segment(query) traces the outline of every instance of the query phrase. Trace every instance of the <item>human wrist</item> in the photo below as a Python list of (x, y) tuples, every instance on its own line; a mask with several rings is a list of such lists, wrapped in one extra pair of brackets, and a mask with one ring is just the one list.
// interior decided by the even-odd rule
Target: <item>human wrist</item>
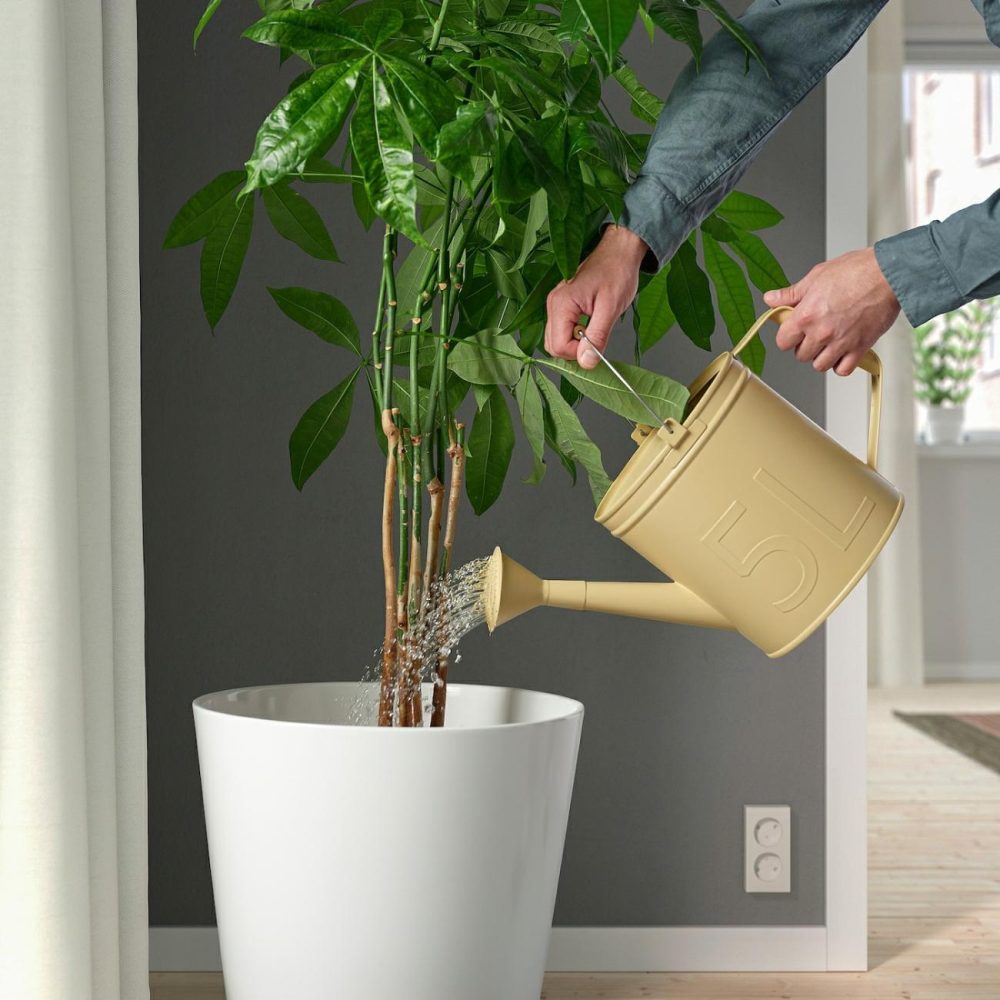
[(868, 263), (881, 295), (887, 303), (899, 310), (900, 304), (896, 292), (883, 270), (876, 254), (874, 246), (865, 249)]
[(602, 246), (610, 250), (636, 268), (640, 266), (643, 260), (650, 249), (647, 243), (639, 236), (627, 228), (617, 224), (610, 224), (605, 228), (601, 241)]

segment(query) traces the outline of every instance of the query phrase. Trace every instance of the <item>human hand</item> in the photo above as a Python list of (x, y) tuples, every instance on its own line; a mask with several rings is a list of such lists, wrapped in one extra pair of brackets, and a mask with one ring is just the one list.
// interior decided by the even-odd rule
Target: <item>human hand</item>
[(582, 263), (573, 278), (560, 282), (547, 296), (547, 320), (544, 337), (545, 348), (550, 355), (568, 360), (577, 360), (582, 368), (595, 368), (600, 359), (586, 341), (574, 339), (573, 333), (582, 313), (588, 316), (587, 338), (603, 352), (614, 324), (631, 303), (637, 291), (640, 265), (649, 247), (640, 237), (623, 227), (612, 225), (607, 227), (597, 247)]
[(850, 252), (816, 266), (802, 279), (789, 287), (765, 293), (764, 300), (769, 307), (792, 306), (794, 311), (781, 325), (775, 341), (781, 350), (794, 350), (797, 360), (811, 363), (817, 371), (824, 372), (833, 369), (842, 377), (851, 374), (869, 349), (891, 326), (900, 312), (900, 304), (878, 265), (873, 248)]

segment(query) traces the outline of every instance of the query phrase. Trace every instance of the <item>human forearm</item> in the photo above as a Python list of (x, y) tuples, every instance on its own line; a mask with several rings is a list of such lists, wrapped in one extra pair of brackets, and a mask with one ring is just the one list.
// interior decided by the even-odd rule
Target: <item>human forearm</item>
[(875, 252), (879, 265), (912, 325), (919, 326), (935, 316), (958, 308), (971, 300), (1000, 294), (1000, 190), (982, 203), (964, 209), (942, 220), (904, 232), (876, 243)]
[(665, 264), (685, 237), (732, 189), (771, 132), (855, 43), (887, 0), (756, 0), (739, 20), (761, 49), (769, 76), (755, 62), (745, 74), (742, 48), (726, 32), (720, 32), (705, 48), (699, 71), (692, 64), (681, 74), (660, 117), (640, 174), (626, 195), (621, 224), (640, 236), (652, 249), (644, 264), (648, 269)]

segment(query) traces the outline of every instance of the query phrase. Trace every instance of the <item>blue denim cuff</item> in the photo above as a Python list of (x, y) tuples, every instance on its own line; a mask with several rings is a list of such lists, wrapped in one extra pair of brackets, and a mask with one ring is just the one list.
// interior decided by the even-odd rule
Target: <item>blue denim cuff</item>
[(695, 224), (690, 212), (655, 177), (648, 175), (640, 175), (624, 195), (624, 209), (619, 224), (643, 239), (650, 249), (642, 264), (642, 270), (655, 273), (669, 261)]
[(953, 276), (940, 255), (929, 226), (922, 226), (876, 242), (874, 249), (876, 259), (910, 324), (915, 327), (920, 326), (936, 316), (960, 307), (970, 300), (960, 290)]

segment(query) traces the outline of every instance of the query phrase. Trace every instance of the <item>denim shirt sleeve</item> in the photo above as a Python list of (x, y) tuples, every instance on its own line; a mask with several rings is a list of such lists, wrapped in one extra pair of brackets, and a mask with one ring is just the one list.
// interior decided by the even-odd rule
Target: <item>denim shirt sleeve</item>
[(743, 50), (729, 34), (720, 30), (705, 48), (699, 71), (691, 64), (682, 72), (658, 120), (639, 176), (626, 193), (620, 224), (639, 235), (650, 248), (642, 268), (654, 271), (667, 262), (684, 239), (734, 187), (770, 133), (851, 48), (885, 4), (886, 0), (755, 0), (740, 20), (760, 49), (767, 67), (767, 73), (754, 61), (745, 73)]
[(985, 298), (1000, 294), (1000, 189), (984, 202), (959, 211), (944, 220), (910, 230), (877, 242), (874, 249), (879, 266), (893, 290), (910, 324), (916, 327), (939, 315), (957, 308), (974, 299)]

